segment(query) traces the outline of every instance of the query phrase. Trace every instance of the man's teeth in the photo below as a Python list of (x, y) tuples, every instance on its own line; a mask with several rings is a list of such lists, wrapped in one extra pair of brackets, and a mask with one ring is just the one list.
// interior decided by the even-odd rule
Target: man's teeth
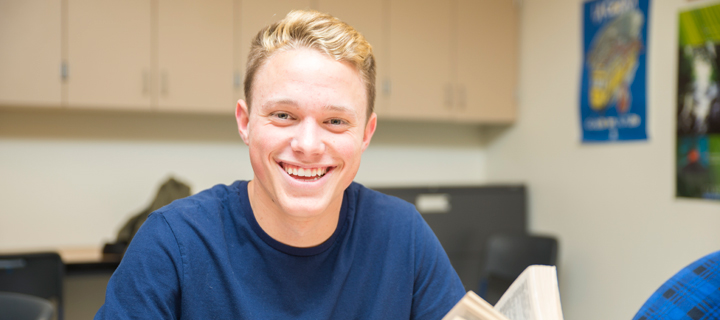
[(327, 171), (327, 167), (321, 168), (306, 168), (292, 167), (285, 165), (284, 169), (288, 174), (303, 177), (320, 177), (324, 175)]

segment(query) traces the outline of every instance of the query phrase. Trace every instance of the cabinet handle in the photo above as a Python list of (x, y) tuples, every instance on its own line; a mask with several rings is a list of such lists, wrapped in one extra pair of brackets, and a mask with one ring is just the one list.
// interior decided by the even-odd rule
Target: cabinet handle
[(68, 63), (64, 61), (61, 64), (61, 71), (60, 69), (61, 79), (63, 81), (67, 81), (69, 77), (69, 70)]
[(166, 70), (163, 70), (161, 74), (161, 93), (163, 96), (167, 96), (168, 94), (168, 75)]
[(390, 95), (392, 91), (392, 83), (390, 79), (385, 79), (382, 84), (382, 94), (385, 96), (390, 96)]
[(453, 93), (453, 85), (449, 83), (445, 87), (445, 99), (444, 103), (446, 108), (452, 108), (454, 103), (453, 98), (454, 94)]
[(458, 85), (457, 87), (458, 93), (457, 91), (458, 102), (457, 104), (459, 108), (464, 110), (466, 107), (466, 90), (465, 85)]
[(234, 82), (234, 86), (236, 90), (241, 88), (242, 84), (242, 77), (239, 71), (235, 71), (233, 82)]

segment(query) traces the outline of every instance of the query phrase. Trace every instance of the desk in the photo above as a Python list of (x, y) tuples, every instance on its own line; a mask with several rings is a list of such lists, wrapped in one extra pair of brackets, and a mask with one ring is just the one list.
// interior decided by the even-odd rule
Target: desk
[(66, 273), (72, 275), (80, 273), (93, 272), (106, 272), (111, 273), (116, 269), (120, 262), (121, 256), (117, 254), (102, 254), (102, 247), (86, 246), (88, 247), (66, 247), (54, 248), (50, 247), (6, 250), (0, 250), (0, 254), (14, 254), (23, 253), (46, 252), (56, 252), (60, 255), (62, 260), (66, 267)]
[(121, 256), (117, 254), (103, 254), (101, 247), (74, 247), (72, 248), (58, 248), (56, 250), (61, 257), (66, 267), (66, 273), (73, 275), (74, 274), (92, 272), (107, 272), (111, 273), (116, 269), (120, 262)]
[(103, 259), (102, 250), (98, 247), (75, 247), (71, 248), (60, 248), (56, 249), (65, 264), (75, 264), (90, 263), (101, 262)]
[(66, 319), (92, 319), (97, 311), (104, 302), (106, 288), (110, 277), (119, 264), (121, 257), (117, 255), (102, 254), (102, 246), (96, 247), (68, 247), (56, 249), (66, 266), (66, 275), (64, 283)]

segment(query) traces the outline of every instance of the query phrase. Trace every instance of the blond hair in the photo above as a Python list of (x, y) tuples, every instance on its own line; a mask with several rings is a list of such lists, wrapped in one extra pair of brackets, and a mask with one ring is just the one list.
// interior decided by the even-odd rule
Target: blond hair
[(297, 10), (289, 12), (285, 18), (262, 29), (255, 37), (252, 42), (248, 59), (244, 87), (245, 96), (249, 108), (251, 103), (253, 79), (258, 69), (275, 53), (300, 48), (309, 48), (314, 49), (338, 61), (345, 61), (354, 66), (359, 73), (366, 87), (367, 107), (367, 120), (374, 110), (375, 90), (375, 61), (371, 46), (362, 35), (349, 25), (330, 15), (314, 11)]

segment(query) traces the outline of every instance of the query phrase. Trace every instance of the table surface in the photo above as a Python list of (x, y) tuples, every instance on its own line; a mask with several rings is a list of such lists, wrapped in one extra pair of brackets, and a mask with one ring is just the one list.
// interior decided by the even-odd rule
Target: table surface
[(102, 262), (103, 258), (102, 247), (71, 247), (69, 248), (58, 248), (57, 251), (60, 256), (65, 264), (89, 263)]
[(76, 247), (58, 247), (54, 248), (50, 247), (38, 248), (12, 249), (0, 249), (0, 254), (19, 254), (49, 252), (56, 252), (60, 255), (62, 260), (66, 267), (66, 274), (80, 274), (90, 272), (113, 272), (121, 260), (121, 256), (117, 254), (102, 254), (102, 246), (86, 246), (84, 247), (78, 246)]

